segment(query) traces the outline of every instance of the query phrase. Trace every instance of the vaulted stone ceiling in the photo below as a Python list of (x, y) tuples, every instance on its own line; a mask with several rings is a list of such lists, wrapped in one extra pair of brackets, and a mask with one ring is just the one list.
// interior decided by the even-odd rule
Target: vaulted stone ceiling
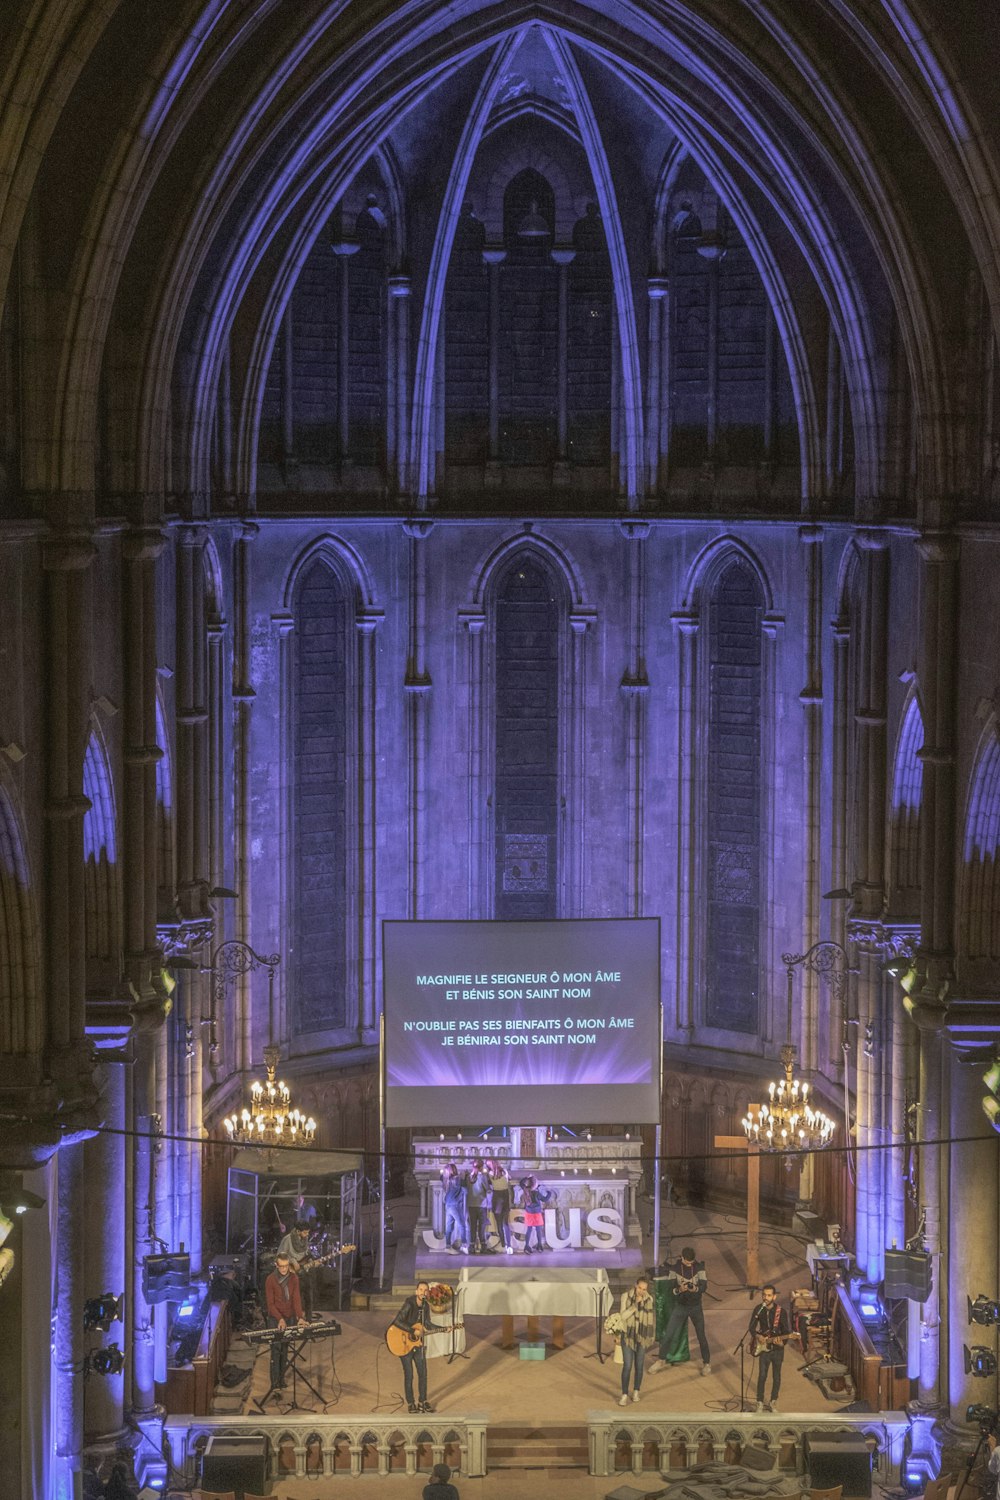
[(88, 509), (95, 487), (116, 507), (157, 514), (166, 494), (196, 513), (210, 503), (221, 391), (231, 406), (231, 504), (253, 505), (257, 484), (257, 438), (267, 370), (291, 289), (314, 244), (374, 164), (394, 196), (391, 243), (412, 278), (416, 344), (400, 498), (421, 505), (434, 493), (428, 430), (435, 336), (455, 221), (468, 203), (489, 228), (489, 185), (475, 171), (506, 132), (557, 132), (575, 145), (581, 181), (566, 185), (575, 212), (591, 190), (608, 237), (622, 374), (626, 504), (641, 504), (644, 442), (643, 281), (656, 270), (655, 201), (685, 159), (695, 164), (749, 248), (775, 317), (795, 397), (803, 504), (823, 492), (822, 408), (832, 329), (845, 380), (852, 427), (856, 508), (873, 516), (909, 471), (923, 521), (942, 519), (975, 458), (963, 426), (974, 400), (967, 368), (953, 361), (954, 335), (1000, 303), (995, 163), (983, 126), (996, 90), (975, 35), (989, 35), (989, 8), (971, 3), (953, 20), (947, 6), (836, 0), (517, 4), (195, 3), (156, 8), (141, 0), (93, 4), (27, 0), (4, 9), (5, 111), (0, 162), (0, 277), (7, 327), (40, 334), (14, 376), (30, 399), (3, 456), (25, 491), (62, 518)]

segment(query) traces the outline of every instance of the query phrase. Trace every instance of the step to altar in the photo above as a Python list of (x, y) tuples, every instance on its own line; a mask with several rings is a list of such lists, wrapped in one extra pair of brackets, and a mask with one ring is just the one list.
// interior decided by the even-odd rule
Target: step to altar
[(487, 1471), (503, 1469), (576, 1468), (589, 1470), (588, 1430), (585, 1426), (550, 1426), (539, 1428), (521, 1423), (490, 1423), (487, 1433)]

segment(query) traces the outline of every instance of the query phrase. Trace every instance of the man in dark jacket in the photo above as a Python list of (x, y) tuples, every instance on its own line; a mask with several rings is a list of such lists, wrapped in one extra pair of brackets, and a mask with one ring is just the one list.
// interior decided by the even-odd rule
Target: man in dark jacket
[[(777, 1410), (777, 1399), (780, 1389), (785, 1340), (790, 1336), (790, 1324), (787, 1310), (778, 1304), (776, 1288), (773, 1284), (765, 1284), (761, 1290), (762, 1300), (750, 1316), (749, 1331), (754, 1341), (753, 1350), (758, 1360), (758, 1373), (756, 1393), (756, 1408), (757, 1412)], [(770, 1404), (765, 1405), (766, 1378), (770, 1370), (772, 1384)]]
[[(406, 1298), (392, 1323), (415, 1341), (408, 1352), (399, 1356), (403, 1371), (405, 1395), (410, 1413), (434, 1411), (427, 1399), (427, 1376), (426, 1353), (423, 1341), (427, 1329), (431, 1327), (430, 1306), (428, 1299), (429, 1283), (424, 1280), (417, 1282), (414, 1296)], [(418, 1400), (414, 1399), (413, 1374), (415, 1367), (418, 1381)]]
[(431, 1477), (431, 1481), (423, 1489), (423, 1500), (460, 1500), (459, 1493), (456, 1487), (450, 1483), (451, 1471), (446, 1464), (441, 1463), (434, 1466)]
[(660, 1345), (659, 1360), (650, 1364), (651, 1372), (667, 1359), (674, 1340), (690, 1319), (698, 1339), (702, 1362), (702, 1375), (711, 1373), (711, 1356), (705, 1330), (702, 1300), (707, 1284), (704, 1262), (697, 1259), (694, 1247), (687, 1246), (682, 1249), (680, 1259), (668, 1266), (667, 1281), (673, 1293), (673, 1304)]

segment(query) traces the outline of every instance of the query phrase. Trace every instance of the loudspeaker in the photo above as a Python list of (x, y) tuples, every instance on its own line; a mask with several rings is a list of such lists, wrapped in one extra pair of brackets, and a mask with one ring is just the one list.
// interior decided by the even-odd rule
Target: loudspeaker
[(267, 1481), (268, 1440), (266, 1436), (213, 1436), (209, 1438), (204, 1455), (202, 1469), (202, 1487), (220, 1492), (235, 1491), (238, 1500), (242, 1500), (245, 1489), (259, 1495), (265, 1492)]
[(923, 1303), (927, 1301), (933, 1289), (931, 1256), (928, 1252), (887, 1249), (884, 1253), (884, 1294), (886, 1298), (907, 1298)]
[(812, 1489), (827, 1489), (842, 1485), (844, 1500), (849, 1497), (867, 1500), (872, 1491), (871, 1454), (865, 1438), (854, 1432), (815, 1431), (804, 1435), (804, 1451)]

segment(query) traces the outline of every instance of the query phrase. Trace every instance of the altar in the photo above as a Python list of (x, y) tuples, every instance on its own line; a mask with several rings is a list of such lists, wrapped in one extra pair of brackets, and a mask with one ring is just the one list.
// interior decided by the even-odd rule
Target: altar
[(528, 1273), (512, 1266), (462, 1268), (456, 1291), (456, 1304), (462, 1315), (502, 1316), (501, 1348), (514, 1347), (514, 1318), (521, 1315), (528, 1319), (527, 1337), (529, 1342), (538, 1342), (538, 1318), (552, 1317), (552, 1344), (557, 1350), (564, 1347), (564, 1318), (569, 1317), (593, 1317), (600, 1347), (599, 1328), (611, 1307), (612, 1295), (606, 1271), (601, 1267), (562, 1269), (555, 1267)]

